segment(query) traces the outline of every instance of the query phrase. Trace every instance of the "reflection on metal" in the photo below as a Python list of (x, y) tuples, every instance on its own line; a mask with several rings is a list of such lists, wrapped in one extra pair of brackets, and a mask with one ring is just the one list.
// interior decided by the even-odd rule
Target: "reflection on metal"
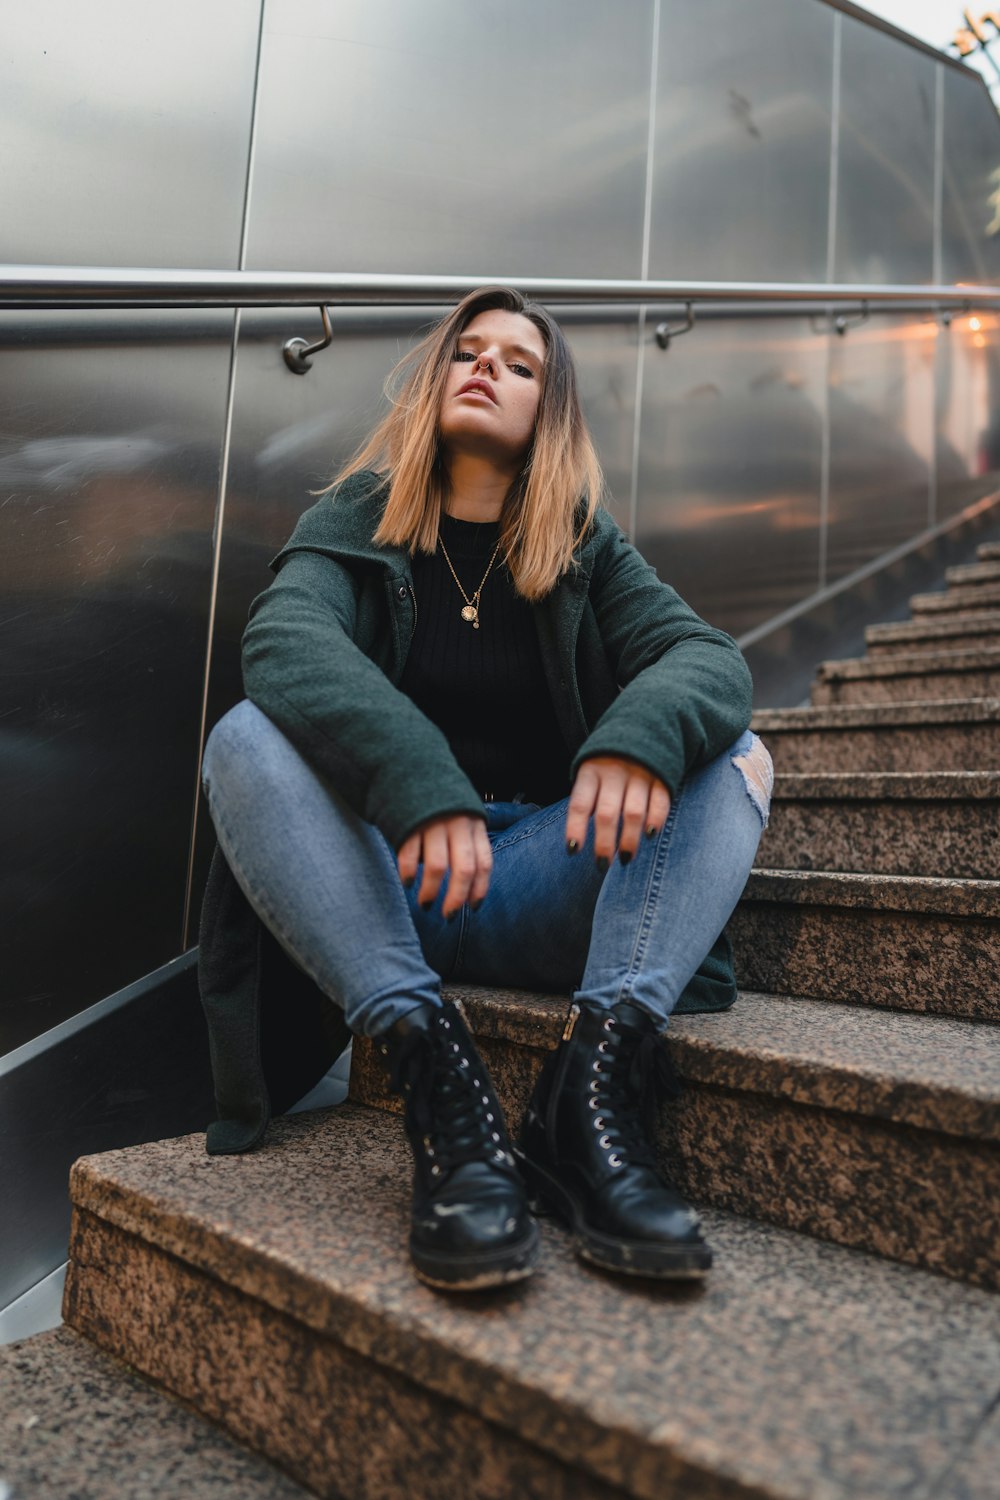
[(686, 320), (684, 324), (671, 326), (665, 322), (659, 323), (655, 329), (655, 337), (658, 347), (662, 350), (667, 350), (672, 339), (680, 336), (692, 330), (695, 322), (691, 301), (686, 304)]
[(288, 367), (294, 373), (302, 375), (307, 374), (311, 368), (311, 357), (329, 346), (333, 339), (333, 329), (328, 310), (324, 304), (319, 308), (324, 330), (324, 338), (311, 344), (301, 337), (290, 338), (283, 346), (283, 356)]

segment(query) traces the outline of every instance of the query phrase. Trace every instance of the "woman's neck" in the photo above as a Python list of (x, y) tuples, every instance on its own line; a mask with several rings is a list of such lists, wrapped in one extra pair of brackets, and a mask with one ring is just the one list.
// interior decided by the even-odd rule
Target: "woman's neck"
[(498, 520), (515, 475), (498, 471), (493, 464), (474, 455), (454, 454), (448, 458), (445, 474), (446, 482), (444, 508), (447, 514), (457, 519), (475, 522), (494, 522)]

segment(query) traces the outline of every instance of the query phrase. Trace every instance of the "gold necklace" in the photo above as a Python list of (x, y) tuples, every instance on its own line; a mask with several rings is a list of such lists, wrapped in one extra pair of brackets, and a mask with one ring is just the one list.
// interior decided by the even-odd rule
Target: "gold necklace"
[(502, 543), (499, 539), (478, 587), (470, 597), (465, 591), (452, 564), (443, 540), (439, 532), (438, 541), (448, 567), (465, 603), (461, 611), (461, 618), (472, 625), (474, 629), (479, 629), (479, 604), (481, 592), (497, 558)]

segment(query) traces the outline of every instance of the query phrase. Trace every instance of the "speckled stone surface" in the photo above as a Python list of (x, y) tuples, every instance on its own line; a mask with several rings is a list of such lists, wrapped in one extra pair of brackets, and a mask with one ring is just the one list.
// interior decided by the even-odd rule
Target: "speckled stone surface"
[(983, 583), (970, 587), (951, 586), (945, 591), (913, 595), (910, 601), (910, 608), (914, 615), (945, 613), (972, 613), (978, 610), (996, 610), (1000, 605), (1000, 587), (995, 583)]
[(995, 1021), (1000, 1019), (1000, 906), (997, 882), (951, 881), (922, 877), (871, 876), (820, 872), (754, 871), (728, 927), (735, 951), (737, 978), (743, 987), (772, 993), (811, 996), (845, 1002)]
[(256, 1454), (237, 1445), (224, 1431), (148, 1384), (147, 1380), (65, 1327), (17, 1344), (0, 1347), (0, 1493), (8, 1500), (216, 1500), (301, 1500), (310, 1493)]
[(993, 878), (1000, 869), (1000, 772), (951, 773), (878, 773), (776, 776), (769, 826), (763, 834), (756, 861), (757, 867), (980, 879)]
[(945, 617), (925, 617), (919, 620), (870, 626), (865, 629), (866, 648), (869, 656), (881, 656), (894, 652), (910, 652), (923, 650), (964, 649), (976, 649), (994, 647), (1000, 634), (1000, 611), (985, 611), (972, 622)]
[(982, 561), (972, 564), (951, 566), (946, 569), (945, 578), (948, 586), (964, 587), (974, 585), (995, 583), (1000, 585), (1000, 556), (992, 561)]
[[(703, 1215), (717, 1265), (703, 1287), (675, 1288), (614, 1280), (575, 1261), (563, 1230), (544, 1224), (541, 1274), (515, 1288), (473, 1299), (442, 1297), (414, 1281), (405, 1252), (408, 1168), (399, 1120), (382, 1112), (347, 1108), (276, 1122), (264, 1148), (244, 1158), (208, 1158), (199, 1137), (119, 1152), (78, 1165), (73, 1175), (78, 1214), (66, 1307), (73, 1322), (220, 1416), (283, 1432), (292, 1402), (302, 1441), (319, 1445), (330, 1463), (338, 1434), (346, 1450), (377, 1449), (378, 1473), (343, 1491), (361, 1500), (370, 1495), (592, 1495), (591, 1481), (641, 1497), (769, 1496), (786, 1500), (952, 1499), (941, 1479), (964, 1457), (1000, 1390), (1000, 1303), (980, 1290), (709, 1210)], [(503, 1432), (503, 1444), (578, 1471), (579, 1489), (542, 1488), (529, 1470), (526, 1488), (490, 1488), (489, 1458), (459, 1423), (464, 1412), (478, 1431)], [(414, 1434), (393, 1403), (407, 1386), (440, 1400)], [(369, 1379), (382, 1373), (387, 1395), (376, 1415), (368, 1399)]]
[[(994, 1203), (1000, 1194), (1000, 1029), (943, 1017), (883, 1012), (809, 999), (745, 993), (729, 1013), (676, 1018), (670, 1025), (671, 1056), (687, 1087), (683, 1111), (665, 1116), (663, 1143), (669, 1148), (676, 1123), (688, 1121), (677, 1177), (701, 1200), (994, 1285), (996, 1273)], [(566, 1003), (507, 992), (467, 991), (463, 1002), (512, 1130), (519, 1125), (546, 1052), (559, 1043)], [(351, 1093), (359, 1102), (395, 1109), (368, 1043), (356, 1049)], [(522, 1004), (534, 1010), (532, 1046), (521, 1048), (518, 1068), (508, 1067), (512, 1046), (503, 1033), (523, 1034)], [(805, 1133), (794, 1184), (780, 1173), (791, 1132)], [(752, 1161), (747, 1158), (746, 1133), (759, 1131), (761, 1111), (767, 1122), (768, 1151), (760, 1135)], [(878, 1188), (856, 1193), (855, 1176), (869, 1175), (880, 1168)], [(712, 1115), (721, 1089), (727, 1098), (724, 1115)], [(690, 1098), (708, 1089), (709, 1101), (695, 1107)], [(839, 1175), (828, 1172), (831, 1152), (838, 1155)], [(836, 1152), (817, 1149), (823, 1141), (837, 1142)], [(923, 1184), (918, 1198), (908, 1192), (913, 1181)]]
[(994, 560), (1000, 560), (1000, 542), (988, 542), (977, 545), (977, 557), (984, 562)]
[(770, 749), (777, 774), (876, 771), (929, 772), (995, 768), (1000, 737), (1000, 699), (974, 699), (828, 706), (758, 711), (752, 724)]
[(851, 704), (1000, 696), (1000, 648), (969, 651), (953, 651), (901, 654), (854, 660), (825, 662), (821, 664), (811, 690), (811, 705)]

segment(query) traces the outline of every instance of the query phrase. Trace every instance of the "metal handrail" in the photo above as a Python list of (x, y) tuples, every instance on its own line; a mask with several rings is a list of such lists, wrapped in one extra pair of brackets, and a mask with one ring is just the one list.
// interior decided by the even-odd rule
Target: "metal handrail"
[(175, 307), (222, 308), (297, 306), (399, 306), (449, 303), (484, 285), (512, 285), (540, 303), (645, 305), (696, 301), (809, 303), (823, 305), (866, 302), (872, 307), (927, 309), (1000, 305), (1000, 288), (971, 284), (941, 285), (905, 285), (681, 281), (624, 279), (585, 279), (487, 275), (479, 276), (256, 271), (0, 265), (0, 310)]

